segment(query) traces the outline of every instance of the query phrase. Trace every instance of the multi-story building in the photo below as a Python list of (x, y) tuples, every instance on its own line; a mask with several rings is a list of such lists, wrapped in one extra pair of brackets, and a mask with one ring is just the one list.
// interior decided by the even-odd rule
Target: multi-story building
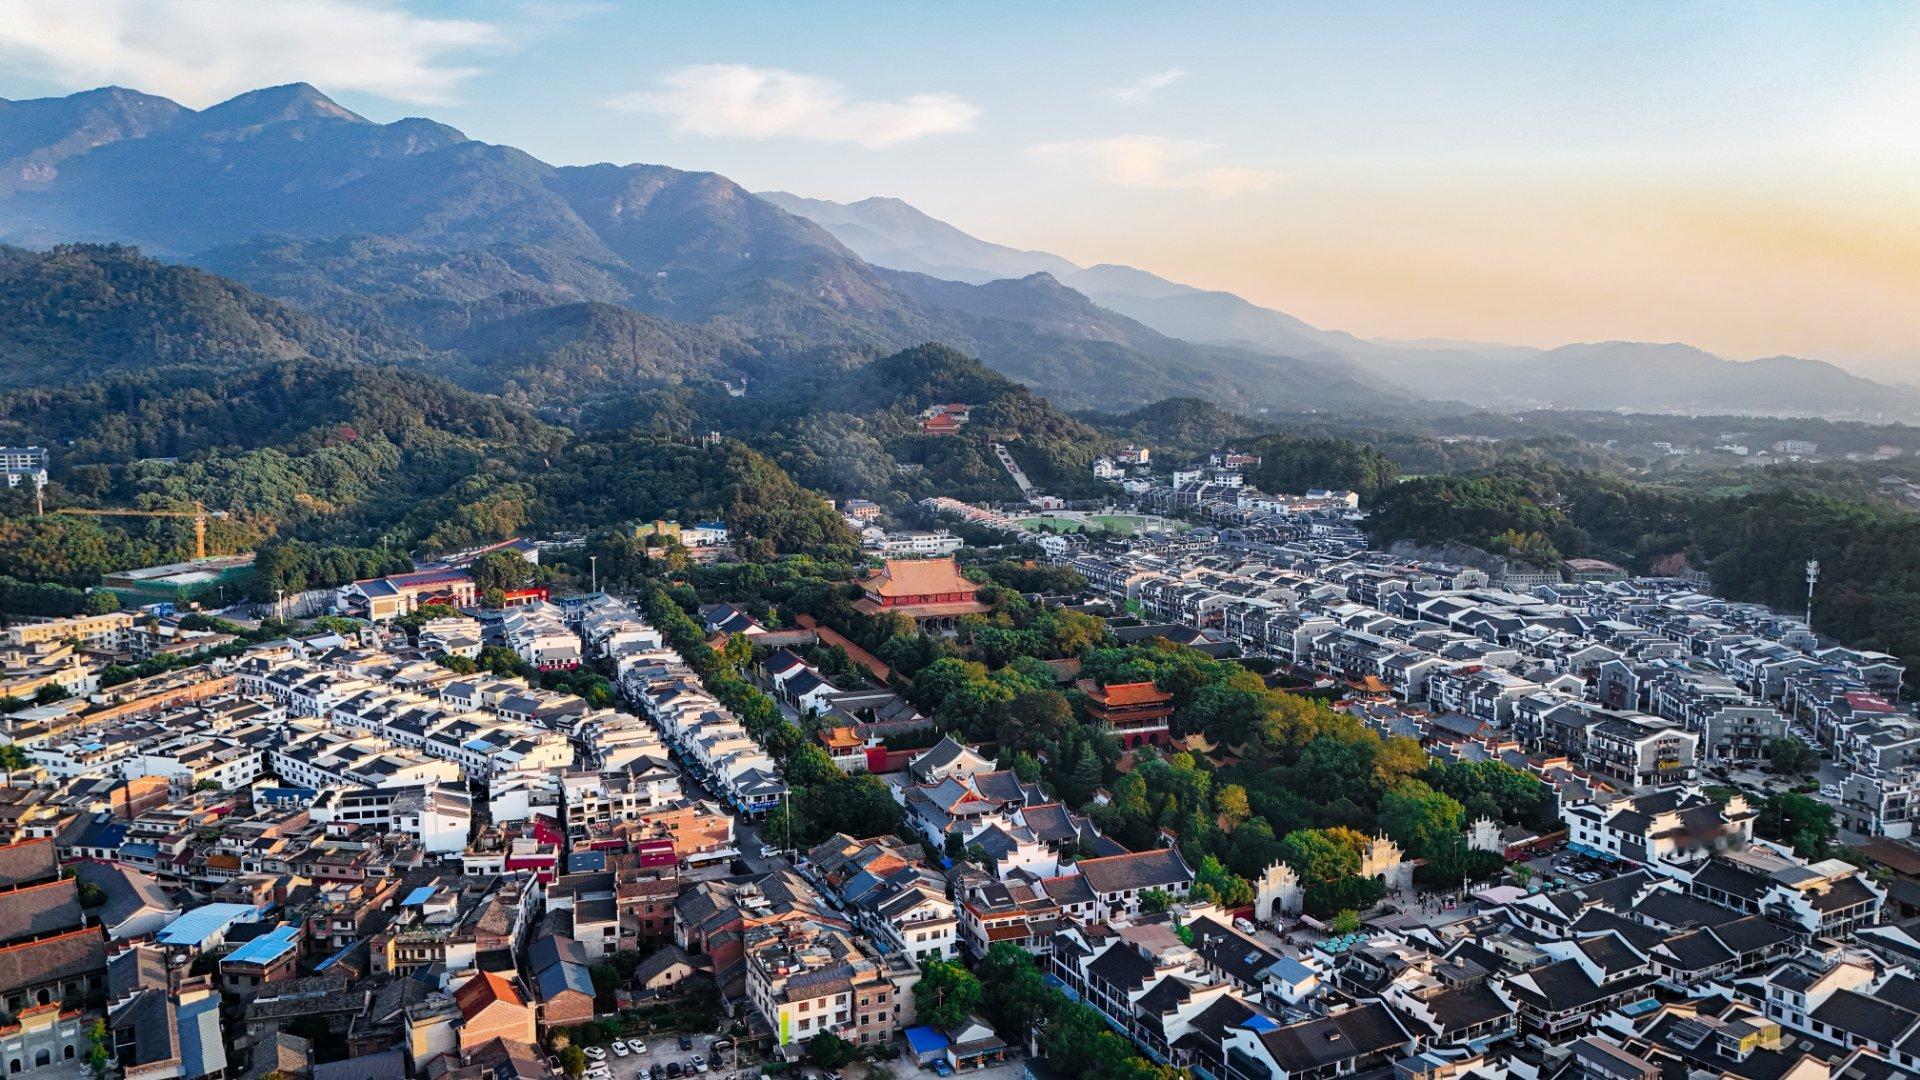
[(805, 1042), (823, 1033), (833, 1034), (859, 1047), (888, 1046), (901, 1025), (918, 973), (912, 961), (896, 953), (885, 957), (871, 951), (855, 936), (828, 922), (801, 920), (758, 925), (745, 931), (746, 1001), (773, 1031), (778, 1046)]

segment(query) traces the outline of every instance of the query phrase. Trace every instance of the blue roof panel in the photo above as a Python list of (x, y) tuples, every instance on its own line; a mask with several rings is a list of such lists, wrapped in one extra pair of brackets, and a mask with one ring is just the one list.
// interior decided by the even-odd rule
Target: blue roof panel
[(294, 941), (298, 928), (291, 925), (281, 925), (269, 932), (246, 943), (225, 958), (229, 962), (266, 965), (280, 958), (295, 947)]
[(188, 911), (159, 931), (155, 938), (162, 944), (199, 947), (212, 937), (221, 934), (234, 923), (255, 916), (257, 912), (254, 906), (234, 903), (213, 903)]

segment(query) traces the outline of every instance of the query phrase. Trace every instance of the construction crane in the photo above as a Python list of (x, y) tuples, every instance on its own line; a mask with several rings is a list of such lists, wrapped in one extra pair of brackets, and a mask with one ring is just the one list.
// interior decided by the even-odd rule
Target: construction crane
[(81, 508), (58, 508), (52, 513), (106, 517), (157, 517), (190, 518), (195, 522), (194, 559), (206, 559), (206, 523), (208, 518), (224, 518), (228, 516), (226, 511), (210, 511), (196, 502), (194, 510), (99, 509)]

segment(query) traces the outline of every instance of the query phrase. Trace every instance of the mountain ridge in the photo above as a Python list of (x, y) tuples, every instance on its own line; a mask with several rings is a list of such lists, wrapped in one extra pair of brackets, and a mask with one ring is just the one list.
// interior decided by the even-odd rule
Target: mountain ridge
[[(1228, 291), (1196, 288), (1121, 264), (1101, 264), (1054, 276), (1099, 305), (1174, 339), (1311, 360), (1353, 363), (1382, 383), (1414, 396), (1494, 408), (1583, 407), (1661, 412), (1732, 411), (1785, 415), (1898, 416), (1920, 420), (1920, 388), (1876, 381), (1822, 360), (1798, 357), (1733, 360), (1687, 346), (1716, 365), (1701, 369), (1699, 357), (1670, 351), (1676, 343), (1627, 342), (1573, 343), (1546, 349), (1493, 343), (1365, 339), (1256, 304)], [(820, 215), (823, 226), (869, 260), (885, 266), (904, 249), (885, 227), (898, 221), (923, 243), (908, 254), (920, 264), (964, 262), (969, 253), (986, 252), (991, 260), (964, 267), (960, 280), (976, 281), (1012, 258), (1032, 262), (1060, 257), (981, 241), (896, 199), (872, 198), (844, 204), (775, 192), (797, 213)], [(1634, 375), (1626, 386), (1585, 365), (1599, 345), (1605, 345), (1606, 362)], [(1648, 366), (1683, 359), (1691, 365), (1664, 378)], [(942, 237), (957, 237), (938, 249), (927, 245)], [(870, 212), (876, 204), (885, 204), (885, 217)], [(1698, 383), (1710, 375), (1713, 387)]]
[[(136, 244), (150, 254), (210, 267), (266, 293), (386, 338), (428, 340), (442, 323), (492, 309), (481, 302), (509, 293), (521, 303), (609, 303), (746, 342), (761, 366), (859, 363), (926, 341), (947, 341), (1074, 405), (1121, 406), (1191, 388), (1243, 408), (1393, 400), (1348, 371), (1321, 393), (1328, 366), (1199, 345), (1157, 334), (1105, 311), (1089, 320), (1084, 299), (1063, 289), (990, 289), (977, 295), (912, 284), (864, 260), (816, 223), (757, 197), (722, 175), (652, 164), (553, 166), (515, 148), (478, 142), (454, 128), (417, 117), (381, 124), (340, 107), (311, 86), (296, 83), (254, 91), (200, 111), (137, 99), (159, 118), (148, 124), (110, 124), (85, 148), (67, 140), (100, 109), (70, 98), (6, 104), (6, 111), (50, 117), (12, 141), (16, 157), (65, 153), (51, 173), (0, 193), (0, 238), (33, 247), (74, 240)], [(687, 357), (613, 363), (639, 383), (646, 371), (692, 371), (711, 358), (696, 349)], [(591, 342), (554, 344), (556, 355), (581, 356)], [(605, 323), (573, 322), (590, 339)]]

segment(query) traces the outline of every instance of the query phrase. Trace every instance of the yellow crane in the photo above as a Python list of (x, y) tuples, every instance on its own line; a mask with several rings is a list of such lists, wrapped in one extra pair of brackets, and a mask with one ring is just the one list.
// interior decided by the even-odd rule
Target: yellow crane
[(55, 509), (52, 513), (106, 517), (157, 517), (190, 518), (194, 521), (195, 534), (194, 547), (194, 559), (206, 558), (206, 523), (208, 518), (224, 518), (228, 516), (226, 511), (210, 511), (200, 504), (195, 502), (195, 510), (166, 510), (65, 508)]

